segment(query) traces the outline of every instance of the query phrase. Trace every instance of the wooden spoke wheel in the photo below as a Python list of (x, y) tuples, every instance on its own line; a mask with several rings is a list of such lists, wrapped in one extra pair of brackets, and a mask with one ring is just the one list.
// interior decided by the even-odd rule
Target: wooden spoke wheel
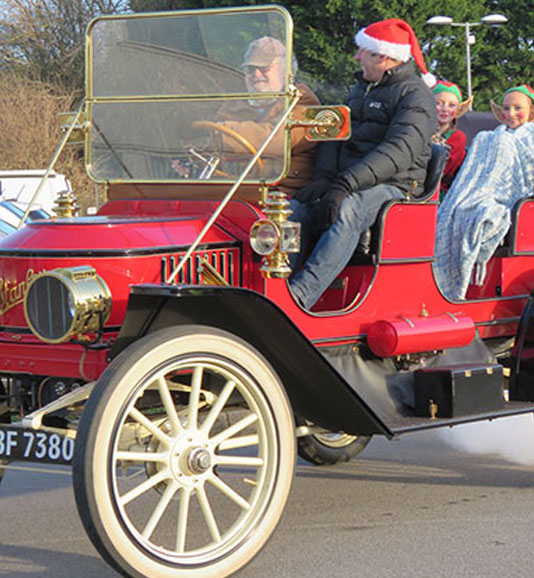
[(283, 387), (270, 365), (255, 349), (233, 335), (214, 328), (189, 326), (160, 330), (132, 344), (113, 361), (100, 378), (83, 412), (77, 437), (73, 476), (76, 501), (81, 518), (90, 538), (106, 560), (121, 573), (135, 577), (181, 578), (224, 577), (238, 570), (260, 550), (271, 534), (280, 518), (292, 483), (296, 453), (293, 415)]

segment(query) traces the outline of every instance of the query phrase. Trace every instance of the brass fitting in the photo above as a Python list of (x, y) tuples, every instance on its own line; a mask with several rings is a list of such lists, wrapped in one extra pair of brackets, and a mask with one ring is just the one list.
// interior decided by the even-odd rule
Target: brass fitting
[(79, 209), (77, 205), (77, 199), (71, 191), (66, 190), (66, 191), (61, 192), (55, 202), (56, 206), (53, 210), (58, 218), (70, 218), (75, 217)]
[[(292, 212), (289, 208), (289, 202), (285, 193), (277, 190), (272, 190), (268, 192), (264, 205), (264, 212), (267, 218), (276, 225), (282, 236), (283, 228), (283, 224), (287, 221), (289, 216)], [(264, 258), (260, 270), (262, 274), (265, 278), (288, 278), (291, 272), (287, 252), (281, 250), (278, 246), (272, 253)]]

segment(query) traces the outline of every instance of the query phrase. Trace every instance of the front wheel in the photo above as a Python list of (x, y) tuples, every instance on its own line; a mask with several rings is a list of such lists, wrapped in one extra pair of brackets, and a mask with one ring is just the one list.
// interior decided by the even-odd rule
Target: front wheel
[(228, 576), (246, 564), (264, 545), (281, 517), (292, 482), (296, 454), (293, 416), (283, 387), (270, 365), (254, 348), (232, 335), (213, 328), (190, 326), (165, 329), (149, 335), (130, 346), (115, 359), (101, 376), (83, 412), (77, 436), (73, 478), (77, 506), (83, 523), (96, 548), (113, 567), (126, 576), (169, 578), (207, 578)]
[(2, 481), (5, 473), (6, 468), (3, 466), (7, 466), (9, 463), (8, 461), (4, 459), (0, 459), (0, 485)]

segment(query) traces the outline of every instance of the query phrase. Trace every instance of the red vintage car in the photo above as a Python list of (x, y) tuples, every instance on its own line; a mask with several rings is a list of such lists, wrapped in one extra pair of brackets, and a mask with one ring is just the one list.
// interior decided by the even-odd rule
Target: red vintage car
[[(96, 18), (88, 28), (87, 77), (85, 101), (67, 126), (62, 145), (75, 138), (84, 141), (87, 171), (107, 192), (108, 202), (92, 217), (73, 217), (70, 192), (58, 198), (57, 219), (31, 221), (0, 242), (0, 458), (5, 462), (24, 460), (73, 465), (74, 490), (81, 519), (98, 552), (118, 571), (132, 577), (190, 578), (228, 576), (246, 564), (262, 547), (280, 519), (292, 482), (297, 453), (317, 465), (347, 460), (359, 453), (373, 435), (394, 436), (419, 430), (533, 412), (531, 292), (534, 286), (534, 202), (526, 198), (515, 210), (512, 231), (490, 262), (484, 285), (471, 287), (467, 300), (452, 303), (440, 292), (433, 275), (438, 186), (444, 153), (437, 148), (429, 166), (425, 197), (385, 205), (370, 234), (370, 239), (310, 312), (299, 307), (288, 290), (288, 252), (298, 250), (298, 229), (288, 219), (288, 199), (277, 187), (289, 168), (289, 128), (306, 130), (311, 140), (346, 138), (350, 126), (344, 107), (314, 107), (296, 119), (292, 112), (300, 97), (291, 74), (292, 21), (285, 9), (273, 7), (175, 12)], [(286, 88), (276, 93), (249, 93), (244, 86), (241, 62), (248, 44), (262, 35), (275, 37), (286, 46)], [(267, 103), (278, 111), (272, 128), (261, 142), (250, 142), (235, 128), (220, 122), (220, 109), (259, 107)]]

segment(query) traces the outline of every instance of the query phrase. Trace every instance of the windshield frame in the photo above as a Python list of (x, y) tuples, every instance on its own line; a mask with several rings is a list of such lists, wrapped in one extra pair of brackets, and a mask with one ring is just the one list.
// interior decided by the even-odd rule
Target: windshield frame
[[(86, 72), (85, 116), (89, 127), (94, 128), (95, 110), (103, 105), (136, 105), (136, 103), (198, 103), (204, 101), (225, 103), (226, 102), (244, 100), (251, 102), (260, 100), (275, 99), (283, 103), (283, 111), (287, 110), (294, 96), (292, 43), (293, 35), (293, 23), (289, 12), (281, 6), (272, 5), (241, 8), (211, 9), (155, 12), (151, 13), (120, 15), (107, 15), (96, 18), (89, 24), (86, 36)], [(94, 56), (93, 33), (101, 22), (134, 20), (135, 19), (164, 19), (212, 16), (222, 14), (250, 14), (276, 14), (283, 21), (285, 40), (285, 90), (278, 92), (261, 93), (239, 92), (232, 93), (182, 94), (161, 94), (139, 95), (126, 94), (100, 95), (96, 94), (93, 61)], [(93, 153), (94, 135), (91, 129), (86, 132), (85, 149), (85, 161), (87, 174), (96, 183), (114, 184), (133, 183), (172, 183), (176, 185), (228, 185), (238, 180), (239, 174), (232, 175), (231, 179), (214, 177), (207, 180), (191, 178), (138, 178), (130, 174), (132, 178), (122, 175), (116, 178), (101, 178), (94, 172), (94, 157)], [(256, 177), (249, 175), (243, 180), (243, 184), (258, 184), (275, 185), (287, 175), (289, 169), (290, 153), (290, 131), (282, 129), (284, 133), (282, 168), (279, 173), (265, 178)]]

